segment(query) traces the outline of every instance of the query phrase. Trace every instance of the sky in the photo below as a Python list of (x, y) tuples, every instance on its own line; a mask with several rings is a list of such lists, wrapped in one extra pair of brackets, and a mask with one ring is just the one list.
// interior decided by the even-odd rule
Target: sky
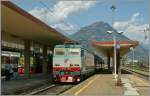
[(125, 35), (131, 39), (139, 41), (142, 43), (147, 44), (147, 40), (144, 39), (144, 35), (145, 35), (143, 30), (147, 27), (148, 27), (149, 15), (148, 11), (149, 12), (148, 8), (149, 0), (69, 0), (20, 0), (10, 0), (18, 6), (22, 8), (26, 11), (33, 15), (57, 30), (66, 35), (71, 34), (78, 31), (80, 28), (98, 21), (103, 21), (112, 25), (112, 10), (109, 8), (113, 5), (117, 6), (116, 7), (116, 9), (114, 13), (114, 22), (113, 27), (119, 31), (123, 31)]

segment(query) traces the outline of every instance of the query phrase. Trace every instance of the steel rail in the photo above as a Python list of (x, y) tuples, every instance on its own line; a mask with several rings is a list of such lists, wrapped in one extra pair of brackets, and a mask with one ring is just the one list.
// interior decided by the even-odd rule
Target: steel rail
[(144, 79), (149, 80), (149, 76), (141, 73), (139, 72), (137, 72), (127, 68), (122, 68), (122, 70), (126, 71), (134, 75)]

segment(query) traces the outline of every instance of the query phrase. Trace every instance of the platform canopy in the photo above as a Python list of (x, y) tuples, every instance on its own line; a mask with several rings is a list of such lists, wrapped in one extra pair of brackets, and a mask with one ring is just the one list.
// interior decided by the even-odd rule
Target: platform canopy
[[(8, 34), (13, 37), (19, 38), (24, 40), (25, 39), (35, 41), (45, 45), (54, 45), (59, 43), (63, 43), (65, 41), (70, 39), (66, 37), (65, 36), (49, 26), (40, 20), (36, 18), (30, 14), (14, 4), (12, 2), (8, 1), (2, 1), (1, 10), (1, 21), (2, 36), (2, 40), (8, 40), (10, 39), (2, 35)], [(13, 40), (9, 40), (12, 42), (13, 42)]]
[[(108, 56), (108, 54), (112, 57), (113, 57), (114, 51), (114, 42), (112, 41), (106, 41), (108, 42), (102, 41), (92, 41), (92, 45), (99, 51), (103, 54), (103, 55)], [(116, 43), (116, 48), (119, 48), (120, 50), (120, 55), (122, 56), (129, 52), (131, 47), (135, 48), (138, 44), (138, 42), (136, 41), (119, 41), (117, 42)]]

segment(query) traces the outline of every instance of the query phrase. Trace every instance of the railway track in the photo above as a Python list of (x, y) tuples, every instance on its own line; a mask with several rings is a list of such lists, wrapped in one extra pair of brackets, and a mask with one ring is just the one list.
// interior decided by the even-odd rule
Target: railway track
[(75, 85), (66, 85), (56, 84), (54, 85), (48, 86), (44, 88), (42, 88), (38, 90), (32, 92), (27, 95), (58, 95), (67, 90), (74, 86)]
[(122, 70), (126, 71), (134, 75), (144, 79), (149, 80), (149, 76), (141, 73), (139, 72), (137, 72), (127, 68), (122, 68)]

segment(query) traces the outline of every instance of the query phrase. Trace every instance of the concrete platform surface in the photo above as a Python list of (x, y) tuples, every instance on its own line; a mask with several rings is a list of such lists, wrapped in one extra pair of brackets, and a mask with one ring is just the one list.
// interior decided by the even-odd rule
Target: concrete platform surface
[[(78, 85), (65, 92), (62, 94), (60, 95), (69, 96), (148, 96), (148, 86), (149, 86), (148, 82), (145, 81), (138, 77), (135, 78), (134, 76), (126, 74), (124, 75), (123, 73), (122, 77), (122, 81), (123, 85), (121, 86), (116, 86), (116, 82), (113, 78), (112, 74), (98, 74), (96, 75), (95, 75), (89, 78)], [(138, 87), (137, 86), (138, 83), (145, 86), (144, 88), (146, 89), (142, 89)], [(135, 79), (139, 78), (138, 79), (138, 80)], [(145, 83), (146, 85), (146, 86), (144, 85)], [(141, 81), (138, 81), (139, 80)]]
[(30, 79), (19, 78), (21, 79), (16, 80), (12, 79), (8, 81), (2, 80), (1, 78), (1, 91), (2, 93), (0, 94), (5, 95), (16, 95), (24, 92), (29, 91), (35, 88), (42, 86), (47, 83), (50, 83), (51, 81), (50, 77), (48, 78), (43, 77), (42, 74), (37, 74), (33, 75)]

